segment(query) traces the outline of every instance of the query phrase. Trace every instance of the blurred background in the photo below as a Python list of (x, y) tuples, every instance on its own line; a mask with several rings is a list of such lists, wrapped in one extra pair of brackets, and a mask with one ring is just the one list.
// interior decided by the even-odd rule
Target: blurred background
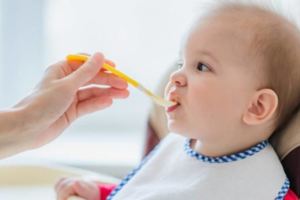
[[(81, 52), (92, 53), (99, 50), (116, 63), (118, 68), (135, 78), (154, 92), (161, 78), (169, 66), (177, 57), (184, 34), (192, 21), (196, 10), (196, 1), (166, 0), (130, 0), (124, 1), (114, 0), (5, 0), (0, 0), (0, 105), (1, 109), (7, 108), (13, 105), (28, 94), (41, 78), (46, 67), (64, 58), (67, 54)], [(139, 162), (142, 154), (145, 132), (145, 127), (148, 114), (152, 102), (145, 96), (130, 86), (131, 96), (125, 100), (116, 100), (111, 108), (82, 118), (77, 121), (60, 137), (56, 141), (37, 150), (26, 152), (0, 161), (0, 164), (19, 162), (39, 163), (54, 162), (108, 173), (118, 177), (123, 176), (131, 168)]]

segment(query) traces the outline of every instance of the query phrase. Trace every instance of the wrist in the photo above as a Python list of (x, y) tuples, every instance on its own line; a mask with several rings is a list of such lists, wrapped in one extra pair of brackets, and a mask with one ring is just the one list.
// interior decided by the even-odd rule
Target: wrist
[(27, 135), (28, 131), (27, 129), (25, 113), (24, 109), (14, 108), (6, 110), (0, 112), (0, 142), (1, 140), (0, 147), (1, 151), (0, 152), (0, 157), (8, 156), (9, 155), (22, 151), (28, 148)]

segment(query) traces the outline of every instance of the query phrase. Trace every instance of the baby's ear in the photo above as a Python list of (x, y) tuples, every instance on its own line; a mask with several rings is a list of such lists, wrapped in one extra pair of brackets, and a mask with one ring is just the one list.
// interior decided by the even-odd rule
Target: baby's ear
[(276, 111), (278, 104), (278, 97), (276, 93), (273, 90), (269, 89), (262, 89), (258, 91), (257, 91), (251, 100), (248, 107), (243, 116), (243, 120), (245, 124), (252, 125), (258, 125), (268, 121), (268, 120), (272, 119)]

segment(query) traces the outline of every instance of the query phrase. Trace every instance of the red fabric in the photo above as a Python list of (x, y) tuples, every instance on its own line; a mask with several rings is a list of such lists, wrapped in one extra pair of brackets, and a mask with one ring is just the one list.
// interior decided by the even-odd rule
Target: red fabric
[[(106, 200), (106, 199), (113, 190), (115, 189), (116, 185), (114, 184), (103, 184), (99, 185), (100, 196), (100, 200)], [(299, 200), (299, 199), (292, 190), (289, 190), (287, 193), (287, 194), (284, 199), (285, 200)]]
[(298, 198), (292, 190), (289, 190), (287, 194), (284, 199), (285, 200), (298, 200)]
[(106, 200), (106, 199), (112, 191), (113, 191), (116, 186), (115, 184), (100, 184), (99, 186), (100, 200)]
[[(113, 190), (115, 189), (116, 185), (114, 184), (103, 184), (99, 185), (100, 196), (100, 200), (106, 200), (106, 199)], [(289, 190), (287, 193), (287, 194), (284, 199), (285, 200), (299, 200), (299, 199), (292, 190)]]

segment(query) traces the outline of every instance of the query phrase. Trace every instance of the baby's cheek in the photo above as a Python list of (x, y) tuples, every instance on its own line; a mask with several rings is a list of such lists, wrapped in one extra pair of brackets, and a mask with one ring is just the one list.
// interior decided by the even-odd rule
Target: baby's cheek
[(228, 96), (225, 92), (218, 90), (212, 90), (207, 89), (207, 90), (203, 88), (202, 90), (195, 91), (190, 103), (190, 110), (192, 117), (199, 120), (198, 124), (200, 120), (205, 123), (212, 123), (213, 121), (225, 118), (229, 115), (230, 115), (230, 111), (233, 109), (234, 103), (231, 98), (228, 98)]

